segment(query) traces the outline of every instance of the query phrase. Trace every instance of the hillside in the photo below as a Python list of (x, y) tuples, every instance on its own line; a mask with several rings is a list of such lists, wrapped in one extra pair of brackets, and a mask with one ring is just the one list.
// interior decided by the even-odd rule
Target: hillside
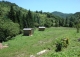
[[(80, 22), (76, 22), (78, 21), (78, 19), (80, 19), (78, 15), (78, 17), (76, 16), (74, 17), (67, 17), (71, 15), (72, 14), (66, 14), (59, 12), (52, 12), (56, 14), (48, 13), (50, 12), (36, 11), (34, 12), (30, 10), (25, 9), (19, 6), (14, 3), (12, 3), (8, 1), (0, 1), (0, 41), (5, 41), (10, 39), (18, 34), (21, 34), (24, 27), (25, 28), (33, 28), (41, 26), (44, 26), (49, 28), (50, 27), (72, 27), (77, 26), (75, 25)], [(10, 24), (14, 25), (14, 27), (10, 25)], [(9, 31), (11, 33), (8, 33)], [(78, 18), (76, 19), (76, 17)], [(6, 31), (7, 33), (5, 33)], [(57, 16), (58, 15), (60, 16)], [(63, 17), (60, 17), (61, 16)], [(67, 19), (64, 19), (65, 18)], [(18, 29), (20, 30), (17, 30)]]
[(10, 7), (13, 6), (14, 10), (15, 11), (19, 11), (19, 9), (22, 13), (26, 13), (27, 11), (27, 9), (25, 9), (21, 7), (20, 7), (14, 3), (12, 3), (8, 1), (0, 1), (0, 13), (1, 11), (3, 16), (7, 15), (10, 10)]
[[(25, 9), (19, 6), (14, 3), (12, 3), (8, 1), (0, 1), (0, 19), (5, 20), (9, 20), (13, 22), (14, 23), (18, 23), (18, 25), (19, 25), (21, 30), (26, 27), (37, 27), (41, 26), (50, 27), (54, 27), (52, 26), (57, 27), (61, 26), (64, 27), (74, 27), (76, 24), (75, 20), (76, 22), (76, 15), (74, 19), (74, 17), (68, 17), (72, 15), (73, 14), (68, 14), (55, 11), (56, 12), (48, 13), (50, 12), (36, 11), (34, 12), (30, 10)], [(66, 18), (66, 20), (63, 19)], [(4, 22), (5, 24), (5, 21)]]
[(52, 12), (52, 14), (59, 16), (63, 18), (65, 18), (71, 16), (72, 14), (63, 13), (61, 12), (56, 11)]
[[(0, 57), (30, 57), (30, 55), (33, 55), (37, 57), (80, 57), (80, 35), (79, 31), (80, 25), (80, 12), (75, 13), (73, 16), (69, 17), (67, 16), (73, 15), (71, 14), (65, 14), (60, 12), (55, 12), (55, 14), (51, 13), (47, 12), (39, 11), (34, 12), (30, 10), (25, 9), (19, 6), (14, 3), (12, 3), (8, 1), (0, 1), (0, 48), (1, 48), (0, 51)], [(35, 33), (31, 36), (23, 36), (23, 29), (26, 28), (33, 28), (34, 32)], [(44, 55), (37, 55), (38, 51), (39, 52), (43, 50), (48, 50), (48, 52), (43, 54)], [(46, 27), (45, 31), (38, 31), (38, 27), (40, 26), (42, 26)], [(9, 46), (7, 48), (3, 48), (1, 45), (5, 46)], [(69, 41), (65, 41), (66, 38)], [(55, 15), (57, 13), (57, 16)], [(66, 17), (68, 18), (64, 19)]]
[(56, 23), (53, 21), (55, 21), (55, 17), (56, 17), (57, 20), (58, 18), (57, 17), (51, 14), (49, 13), (44, 13), (41, 11), (34, 12), (30, 10), (25, 9), (19, 6), (14, 3), (12, 3), (8, 1), (0, 1), (0, 42), (5, 41), (10, 39), (18, 34), (21, 34), (24, 27), (25, 28), (32, 28), (41, 26), (50, 27), (54, 25), (53, 23)]

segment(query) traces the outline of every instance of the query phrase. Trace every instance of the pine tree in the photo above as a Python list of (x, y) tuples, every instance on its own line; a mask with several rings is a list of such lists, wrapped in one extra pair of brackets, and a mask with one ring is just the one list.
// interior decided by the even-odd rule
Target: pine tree
[(21, 11), (19, 10), (20, 11), (16, 11), (16, 17), (15, 22), (19, 24), (21, 29), (23, 29), (23, 19), (22, 21), (23, 17)]
[(15, 13), (12, 5), (10, 8), (9, 14), (8, 12), (8, 16), (10, 19), (11, 20), (14, 22), (15, 22)]
[(40, 14), (44, 13), (41, 11), (43, 10), (39, 11)]
[(0, 6), (0, 16), (2, 16), (2, 10)]
[(14, 18), (16, 18), (15, 22), (18, 23), (20, 22), (19, 18), (19, 14), (17, 10), (16, 12), (16, 17)]
[(27, 15), (26, 16), (27, 27), (29, 28), (33, 28), (34, 26), (34, 21), (31, 11), (29, 10)]
[(69, 27), (69, 19), (66, 17), (65, 23), (65, 27)]
[(23, 28), (26, 28), (27, 27), (26, 18), (24, 14), (23, 13), (22, 19), (23, 23), (21, 24), (23, 24)]

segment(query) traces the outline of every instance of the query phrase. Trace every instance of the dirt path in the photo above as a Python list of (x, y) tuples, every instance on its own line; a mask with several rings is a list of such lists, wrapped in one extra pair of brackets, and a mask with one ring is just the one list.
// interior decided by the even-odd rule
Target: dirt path
[(7, 48), (9, 46), (5, 45), (3, 46), (1, 42), (0, 45), (0, 49)]
[(39, 52), (35, 55), (37, 56), (31, 55), (30, 56), (30, 57), (34, 57), (39, 56), (47, 52), (49, 50), (43, 50)]
[(0, 49), (4, 48), (3, 47), (1, 42), (0, 45)]

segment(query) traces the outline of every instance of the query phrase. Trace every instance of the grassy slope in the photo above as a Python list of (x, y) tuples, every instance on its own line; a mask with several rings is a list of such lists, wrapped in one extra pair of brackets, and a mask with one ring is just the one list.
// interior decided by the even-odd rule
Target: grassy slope
[[(62, 28), (64, 27), (57, 28), (53, 27), (55, 28), (48, 28), (44, 31), (39, 31), (36, 29), (33, 36), (26, 36), (28, 37), (20, 35), (16, 36), (14, 39), (7, 41), (9, 42), (5, 42), (2, 44), (8, 44), (9, 46), (9, 48), (5, 48), (1, 50), (0, 51), (0, 57), (29, 57), (32, 53), (34, 55), (38, 52), (44, 49), (50, 48), (51, 50), (47, 53), (43, 55), (39, 56), (40, 57), (80, 57), (80, 42), (77, 41), (78, 38), (80, 38), (80, 33), (76, 33), (76, 29), (72, 28)], [(69, 44), (68, 48), (64, 48), (61, 52), (55, 52), (55, 42), (60, 39), (65, 37), (69, 38)]]

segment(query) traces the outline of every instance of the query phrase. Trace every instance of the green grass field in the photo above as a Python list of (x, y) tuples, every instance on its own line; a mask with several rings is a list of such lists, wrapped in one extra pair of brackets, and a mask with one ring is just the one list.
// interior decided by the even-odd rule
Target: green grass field
[[(8, 44), (9, 47), (7, 48), (3, 48), (5, 49), (0, 50), (0, 57), (30, 57), (30, 55), (36, 55), (36, 53), (42, 50), (50, 48), (50, 50), (46, 53), (42, 55), (38, 56), (39, 57), (80, 57), (80, 42), (76, 39), (80, 38), (80, 33), (76, 33), (76, 29), (74, 28), (69, 28), (57, 27), (53, 27), (51, 28), (46, 28), (46, 30), (44, 31), (38, 31), (38, 29), (35, 29), (35, 31), (33, 35), (34, 36), (23, 36), (22, 34), (15, 37), (13, 39), (6, 42), (3, 42), (3, 44)], [(56, 47), (55, 46), (56, 41), (60, 40), (61, 39), (63, 38), (68, 38), (69, 40), (69, 44), (67, 48), (63, 48), (61, 52), (55, 52)]]

